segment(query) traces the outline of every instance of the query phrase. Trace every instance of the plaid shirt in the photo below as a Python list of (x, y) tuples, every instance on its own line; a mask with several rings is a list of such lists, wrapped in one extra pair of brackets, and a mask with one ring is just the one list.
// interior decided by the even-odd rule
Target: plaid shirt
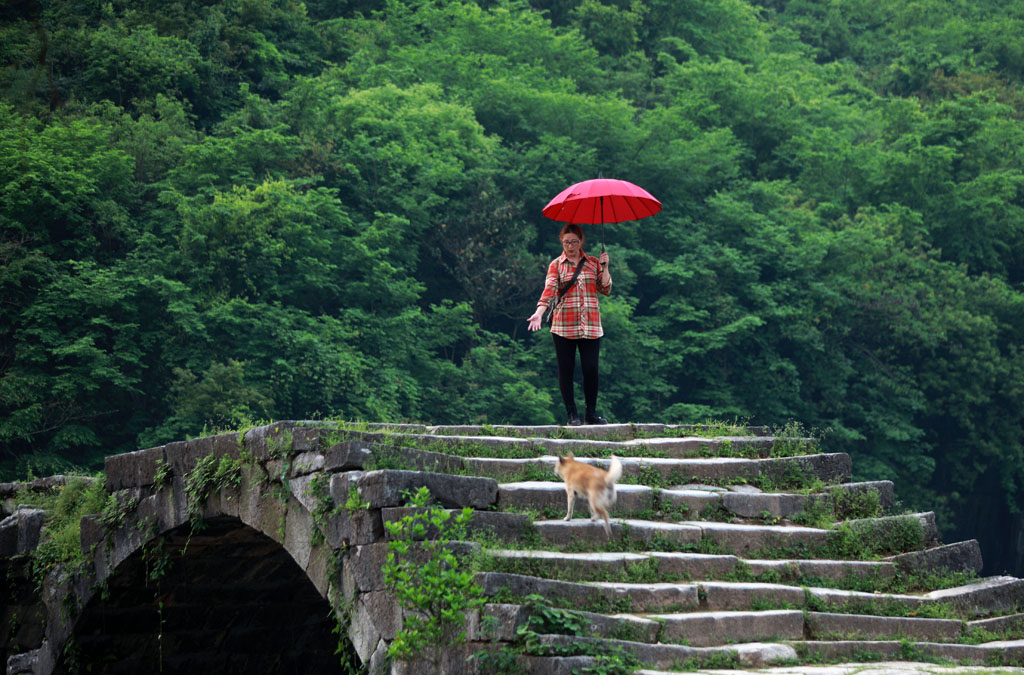
[[(574, 287), (567, 291), (555, 309), (552, 321), (551, 332), (568, 339), (595, 339), (603, 336), (597, 293), (608, 295), (611, 289), (611, 282), (606, 286), (601, 285), (598, 273), (599, 265), (597, 258), (583, 254), (586, 260)], [(546, 306), (550, 299), (557, 296), (560, 287), (570, 282), (577, 266), (567, 259), (564, 253), (550, 262), (545, 281), (545, 288), (537, 304)]]

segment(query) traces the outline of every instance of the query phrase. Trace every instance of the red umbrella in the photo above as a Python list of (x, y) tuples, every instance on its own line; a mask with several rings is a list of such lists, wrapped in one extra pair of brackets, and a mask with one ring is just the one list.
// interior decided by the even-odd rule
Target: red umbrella
[(662, 208), (661, 203), (644, 189), (632, 183), (623, 180), (599, 178), (585, 181), (570, 186), (554, 197), (542, 211), (543, 215), (557, 221), (581, 224), (615, 223), (643, 218), (658, 213)]

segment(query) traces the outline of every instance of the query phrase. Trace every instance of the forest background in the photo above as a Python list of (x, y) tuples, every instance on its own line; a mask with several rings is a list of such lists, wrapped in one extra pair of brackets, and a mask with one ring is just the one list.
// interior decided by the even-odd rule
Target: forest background
[[(102, 457), (260, 419), (342, 418), (376, 421), (543, 424), (563, 421), (549, 337), (525, 331), (560, 227), (539, 211), (568, 184), (600, 175), (635, 181), (664, 202), (662, 214), (606, 228), (616, 288), (603, 305), (601, 412), (616, 421), (798, 423), (823, 432), (826, 449), (851, 453), (857, 479), (892, 479), (904, 508), (937, 510), (944, 539), (980, 538), (988, 571), (1024, 574), (1024, 454), (1024, 40), (1022, 0), (519, 0), (442, 2), (435, 0), (6, 0), (0, 17), (0, 479), (98, 467)], [(595, 253), (600, 232), (588, 228), (588, 248)]]

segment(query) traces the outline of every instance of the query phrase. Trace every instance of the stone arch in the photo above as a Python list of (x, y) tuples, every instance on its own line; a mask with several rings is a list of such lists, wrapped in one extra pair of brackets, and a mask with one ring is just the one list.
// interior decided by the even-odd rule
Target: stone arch
[(157, 536), (123, 560), (76, 616), (67, 646), (57, 660), (54, 673), (72, 672), (75, 667), (103, 673), (180, 672), (252, 673), (257, 672), (342, 672), (332, 633), (335, 624), (329, 604), (283, 546), (234, 517), (221, 515), (205, 519), (203, 529), (193, 532), (189, 523)]
[[(318, 501), (307, 492), (313, 473), (297, 476), (288, 467), (292, 461), (291, 425), (279, 424), (253, 429), (246, 435), (228, 434), (180, 442), (107, 458), (107, 488), (119, 502), (116, 517), (88, 516), (82, 519), (82, 549), (88, 553), (88, 565), (78, 570), (58, 569), (45, 579), (43, 589), (46, 623), (45, 642), (25, 659), (26, 672), (43, 674), (69, 672), (76, 659), (88, 658), (93, 667), (104, 649), (119, 650), (116, 641), (102, 637), (100, 628), (115, 621), (151, 620), (161, 601), (167, 610), (162, 638), (183, 638), (186, 624), (178, 619), (168, 627), (170, 613), (201, 616), (213, 622), (213, 608), (177, 600), (190, 595), (187, 578), (170, 576), (163, 597), (152, 594), (160, 579), (150, 578), (153, 566), (178, 563), (200, 575), (217, 571), (211, 559), (224, 558), (223, 568), (231, 569), (233, 545), (251, 559), (262, 553), (257, 575), (242, 576), (257, 587), (257, 596), (271, 603), (280, 593), (299, 598), (292, 606), (316, 612), (313, 623), (295, 619), (302, 613), (289, 610), (292, 621), (282, 623), (280, 615), (252, 615), (252, 636), (310, 628), (319, 644), (302, 655), (291, 646), (312, 644), (302, 635), (292, 635), (287, 658), (294, 669), (267, 661), (257, 664), (239, 658), (239, 672), (333, 672), (346, 654), (360, 664), (345, 631), (332, 635), (336, 619), (345, 615), (340, 587), (342, 562), (337, 548), (316, 534), (313, 512)], [(229, 479), (197, 493), (193, 479), (196, 471), (208, 461), (223, 462), (231, 469)], [(154, 657), (151, 638), (125, 639), (124, 644), (140, 649), (142, 659)], [(223, 574), (216, 579), (232, 593), (241, 594), (245, 584)], [(149, 672), (149, 667), (118, 670), (101, 663), (99, 672)], [(210, 672), (236, 672), (219, 662), (207, 665)], [(213, 655), (200, 640), (193, 657)], [(178, 661), (181, 670), (195, 672), (198, 665)], [(228, 603), (239, 610), (247, 603), (240, 599)], [(164, 660), (164, 672), (175, 672), (173, 665)], [(275, 453), (275, 440), (288, 447)], [(334, 655), (340, 645), (343, 656)]]

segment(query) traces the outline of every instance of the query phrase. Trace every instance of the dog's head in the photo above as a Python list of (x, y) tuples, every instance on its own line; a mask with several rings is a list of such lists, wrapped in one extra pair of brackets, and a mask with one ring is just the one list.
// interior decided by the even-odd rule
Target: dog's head
[(564, 467), (569, 463), (574, 461), (574, 454), (571, 452), (564, 456), (558, 455), (558, 460), (554, 467), (556, 475), (560, 477), (564, 477), (562, 472)]

